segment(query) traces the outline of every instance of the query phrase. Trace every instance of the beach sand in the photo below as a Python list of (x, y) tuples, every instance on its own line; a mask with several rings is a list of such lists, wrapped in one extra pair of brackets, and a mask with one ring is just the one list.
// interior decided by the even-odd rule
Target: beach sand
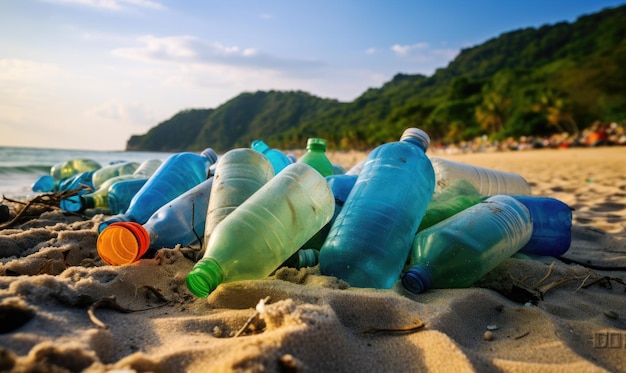
[[(99, 214), (88, 220), (56, 211), (46, 212), (34, 220), (0, 232), (0, 371), (51, 371), (196, 372), (241, 371), (293, 372), (448, 371), (512, 372), (626, 371), (626, 150), (623, 146), (451, 155), (440, 157), (520, 174), (532, 185), (533, 195), (555, 197), (573, 207), (573, 242), (564, 259), (517, 256), (506, 261), (470, 288), (433, 290), (419, 296), (405, 292), (399, 283), (391, 290), (350, 288), (345, 282), (319, 274), (319, 267), (298, 270), (283, 268), (267, 279), (223, 284), (205, 300), (193, 297), (183, 282), (193, 263), (189, 247), (160, 250), (155, 258), (120, 267), (105, 266), (96, 253), (97, 223), (107, 217)], [(330, 153), (331, 160), (348, 168), (366, 156), (362, 152)]]

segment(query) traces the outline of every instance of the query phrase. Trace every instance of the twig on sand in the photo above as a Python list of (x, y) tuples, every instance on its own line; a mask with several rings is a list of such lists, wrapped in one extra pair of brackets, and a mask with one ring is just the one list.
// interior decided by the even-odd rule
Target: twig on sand
[(237, 332), (234, 336), (234, 337), (238, 337), (242, 335), (251, 324), (257, 319), (260, 314), (259, 308), (261, 308), (270, 301), (270, 296), (268, 296), (263, 299), (261, 299), (255, 310), (255, 311), (247, 320), (244, 324)]
[[(88, 310), (88, 315), (90, 319), (94, 324), (103, 329), (108, 329), (107, 325), (95, 316), (95, 310), (102, 308), (107, 308), (115, 310), (122, 313), (128, 313), (144, 311), (152, 309), (161, 307), (169, 303), (169, 301), (165, 303), (152, 307), (141, 309), (136, 310), (125, 308), (118, 304), (115, 296), (105, 296), (92, 304)], [(146, 288), (150, 290), (150, 286)]]
[[(44, 212), (60, 209), (59, 205), (61, 200), (70, 197), (79, 193), (79, 191), (88, 187), (85, 186), (74, 190), (56, 193), (51, 193), (39, 195), (25, 202), (11, 199), (3, 195), (2, 198), (2, 202), (6, 201), (16, 205), (24, 205), (15, 216), (10, 220), (4, 223), (0, 224), (0, 229), (4, 229), (12, 227), (24, 218), (27, 218), (26, 213), (38, 207), (44, 209), (37, 214), (37, 215), (26, 220), (31, 220), (37, 218)], [(83, 215), (66, 212), (75, 215), (81, 216)]]

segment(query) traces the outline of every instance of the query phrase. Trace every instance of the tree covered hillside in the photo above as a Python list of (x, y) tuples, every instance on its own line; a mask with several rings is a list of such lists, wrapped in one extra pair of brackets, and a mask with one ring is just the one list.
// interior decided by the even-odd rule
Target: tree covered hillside
[(544, 135), (561, 132), (576, 133), (596, 120), (621, 122), (626, 120), (626, 5), (581, 17), (571, 24), (566, 22), (507, 32), (480, 45), (465, 49), (446, 67), (439, 69), (431, 76), (399, 74), (380, 88), (371, 88), (352, 102), (343, 103), (314, 96), (304, 92), (266, 92), (244, 93), (213, 110), (204, 109), (186, 110), (159, 124), (144, 135), (131, 137), (126, 148), (130, 150), (200, 150), (209, 146), (221, 152), (237, 146), (249, 146), (252, 139), (259, 138), (276, 148), (303, 148), (307, 138), (315, 136), (327, 138), (329, 149), (370, 149), (384, 142), (396, 141), (405, 127), (416, 126), (425, 129), (434, 141), (455, 142), (486, 134), (493, 138), (527, 135)]

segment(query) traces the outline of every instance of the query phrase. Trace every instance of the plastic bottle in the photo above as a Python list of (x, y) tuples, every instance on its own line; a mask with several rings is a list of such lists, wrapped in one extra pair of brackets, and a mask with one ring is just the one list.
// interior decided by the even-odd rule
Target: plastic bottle
[(360, 174), (361, 171), (365, 162), (365, 160), (361, 160), (363, 161), (360, 161), (354, 165), (349, 169), (345, 172), (345, 174), (352, 175), (356, 175)]
[(50, 173), (56, 183), (60, 182), (62, 180), (82, 172), (95, 170), (101, 168), (101, 165), (97, 162), (91, 159), (74, 159), (56, 164), (51, 168)]
[(346, 171), (344, 167), (339, 164), (333, 163), (332, 164), (333, 170), (333, 174), (336, 175), (341, 175), (346, 173)]
[(314, 249), (318, 252), (320, 250), (327, 237), (332, 225), (342, 208), (347, 198), (357, 179), (357, 175), (333, 175), (325, 177), (333, 194), (335, 205), (333, 216), (329, 222), (308, 241), (302, 246), (302, 249)]
[(333, 224), (321, 250), (319, 260), (322, 274), (334, 276), (344, 280), (353, 286), (386, 289), (391, 288), (398, 279), (403, 268), (416, 232), (434, 189), (435, 176), (429, 160), (425, 153), (430, 141), (428, 135), (422, 130), (415, 128), (407, 128), (402, 135), (400, 141), (384, 144), (374, 149), (368, 156), (359, 175), (341, 211)]
[(108, 206), (110, 213), (114, 215), (119, 214), (124, 214), (128, 208), (132, 199), (143, 186), (147, 182), (148, 178), (143, 178), (141, 179), (134, 179), (118, 181), (112, 185), (109, 189), (107, 197), (108, 201)]
[(120, 181), (136, 179), (131, 174), (117, 176), (104, 181), (97, 190), (90, 193), (78, 194), (65, 198), (60, 201), (60, 208), (66, 211), (75, 212), (83, 212), (87, 209), (101, 209), (108, 210), (108, 200), (109, 188), (116, 183)]
[(97, 251), (102, 260), (111, 265), (122, 265), (132, 263), (140, 259), (150, 252), (163, 248), (173, 248), (177, 245), (188, 246), (195, 242), (203, 236), (206, 219), (206, 213), (211, 194), (214, 178), (211, 177), (192, 188), (161, 207), (143, 224), (132, 222), (117, 222), (110, 225), (99, 234), (97, 244)]
[(414, 293), (422, 293), (431, 288), (457, 288), (468, 287), (503, 261), (516, 253), (530, 240), (533, 228), (528, 209), (513, 197), (505, 195), (495, 195), (418, 233), (415, 237), (409, 257), (409, 268), (402, 277), (402, 282), (405, 288)]
[(71, 191), (75, 190), (80, 189), (79, 194), (87, 193), (94, 188), (93, 186), (92, 179), (93, 175), (96, 170), (87, 171), (81, 172), (58, 182), (56, 186), (56, 191), (60, 192)]
[(324, 177), (329, 176), (334, 174), (334, 169), (332, 164), (325, 154), (326, 148), (326, 140), (322, 138), (309, 138), (307, 141), (307, 151), (298, 161), (308, 164), (314, 168), (324, 176)]
[(319, 251), (314, 249), (299, 249), (282, 264), (278, 268), (286, 267), (300, 269), (298, 268), (313, 267), (318, 264)]
[(99, 189), (102, 184), (109, 179), (120, 175), (124, 175), (133, 174), (139, 166), (139, 162), (120, 162), (103, 167), (97, 170), (93, 173), (92, 180), (92, 184), (95, 190)]
[[(119, 182), (137, 179), (147, 179), (156, 171), (162, 162), (159, 160), (153, 159), (145, 161), (140, 164), (135, 162), (130, 163), (126, 162), (120, 163), (94, 171), (93, 177), (99, 176), (100, 184), (96, 187), (95, 183), (93, 186), (96, 190), (90, 193), (87, 191), (65, 198), (60, 201), (60, 208), (67, 211), (74, 212), (82, 212), (88, 209), (98, 208), (99, 209), (109, 209), (109, 201), (108, 197), (111, 187)], [(134, 169), (132, 173), (126, 173)], [(111, 176), (117, 173), (117, 176)]]
[(156, 210), (193, 187), (206, 180), (209, 168), (217, 159), (217, 153), (208, 151), (207, 156), (188, 152), (183, 152), (169, 156), (132, 199), (126, 212), (112, 217), (101, 223), (98, 228), (101, 233), (110, 223), (125, 221), (133, 221), (141, 224), (145, 223)]
[(453, 215), (482, 201), (487, 197), (482, 196), (474, 186), (465, 179), (460, 179), (456, 180), (451, 180), (449, 186), (439, 193), (434, 193), (428, 205), (418, 229), (418, 232), (423, 230)]
[(217, 225), (211, 234), (204, 256), (193, 268), (186, 278), (187, 288), (198, 297), (205, 297), (223, 282), (264, 278), (270, 274), (292, 255), (325, 224), (331, 219), (334, 207), (333, 196), (326, 180), (313, 168), (303, 163), (295, 163), (288, 166), (268, 182)]
[(240, 148), (227, 151), (219, 160), (216, 165), (212, 194), (213, 198), (209, 201), (206, 213), (206, 225), (204, 229), (204, 244), (198, 255), (198, 259), (203, 256), (211, 234), (216, 226), (227, 216), (271, 179), (274, 175), (274, 170), (269, 160), (260, 153), (251, 149)]
[(35, 181), (31, 187), (32, 192), (54, 192), (56, 189), (56, 184), (52, 176), (48, 174), (49, 175), (42, 175)]
[(567, 252), (570, 246), (572, 238), (572, 210), (568, 205), (554, 198), (533, 196), (512, 196), (527, 207), (529, 211), (533, 226), (533, 230), (532, 235), (529, 241), (520, 251), (521, 253), (546, 256), (560, 256)]
[(251, 148), (263, 154), (268, 158), (272, 165), (274, 170), (274, 174), (276, 175), (288, 165), (292, 164), (291, 160), (282, 152), (278, 150), (270, 148), (264, 141), (256, 139), (251, 144)]
[(431, 160), (436, 177), (436, 184), (434, 193), (440, 193), (450, 185), (455, 180), (464, 179), (471, 183), (479, 192), (482, 196), (491, 196), (500, 194), (515, 195), (531, 195), (531, 188), (527, 181), (521, 176), (514, 173), (491, 169), (434, 157)]

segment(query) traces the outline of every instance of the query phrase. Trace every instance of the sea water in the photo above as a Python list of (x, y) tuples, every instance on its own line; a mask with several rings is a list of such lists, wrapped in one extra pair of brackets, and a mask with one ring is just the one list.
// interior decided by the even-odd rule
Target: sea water
[(103, 167), (117, 161), (132, 161), (140, 163), (149, 159), (165, 160), (174, 153), (160, 152), (116, 151), (101, 151), (79, 150), (34, 148), (20, 147), (0, 147), (0, 198), (4, 197), (20, 200), (25, 200), (40, 194), (32, 191), (31, 187), (36, 180), (43, 175), (49, 174), (52, 166), (59, 163), (74, 159), (83, 158), (91, 159), (97, 162)]

